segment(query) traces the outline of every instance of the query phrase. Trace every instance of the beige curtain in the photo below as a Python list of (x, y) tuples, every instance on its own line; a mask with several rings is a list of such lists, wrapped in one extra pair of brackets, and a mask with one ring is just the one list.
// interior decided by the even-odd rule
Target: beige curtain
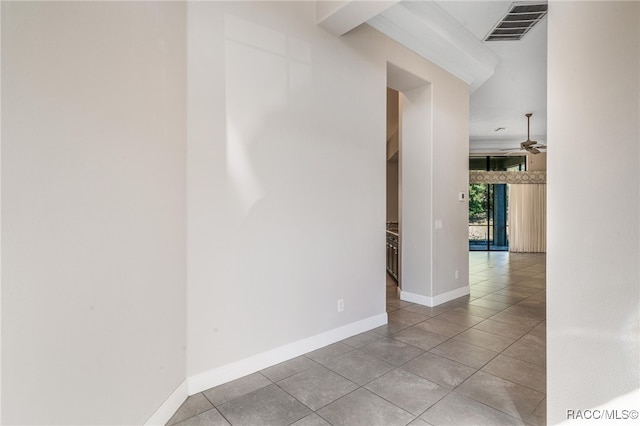
[(508, 215), (509, 233), (509, 250), (513, 252), (546, 252), (546, 184), (509, 184), (509, 211)]

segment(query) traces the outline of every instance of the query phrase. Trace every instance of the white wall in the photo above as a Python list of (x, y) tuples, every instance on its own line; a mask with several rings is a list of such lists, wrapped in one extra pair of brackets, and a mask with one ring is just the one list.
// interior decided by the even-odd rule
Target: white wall
[(640, 104), (640, 2), (551, 2), (549, 13), (548, 137), (552, 148), (548, 154), (548, 265), (547, 269), (548, 367), (548, 424), (558, 424), (567, 418), (567, 410), (582, 410), (600, 407), (623, 410), (638, 409), (640, 382), (640, 337), (638, 319), (640, 300)]
[(433, 162), (433, 139), (432, 86), (425, 81), (425, 85), (402, 92), (400, 96), (401, 123), (399, 160), (400, 176), (400, 262), (400, 270), (401, 298), (426, 305), (432, 305), (428, 300), (433, 294), (433, 248), (432, 243), (434, 167)]
[[(384, 61), (376, 70), (367, 57), (315, 25), (315, 3), (255, 3), (189, 3), (189, 224), (189, 375), (194, 375), (359, 320), (384, 314), (385, 155), (385, 119), (386, 93)], [(344, 299), (345, 312), (337, 313), (337, 299)]]
[(185, 110), (185, 5), (180, 3), (62, 3), (2, 2), (2, 424), (142, 424), (185, 378), (186, 305)]
[[(258, 3), (190, 3), (188, 12), (189, 126), (188, 216), (189, 220), (188, 375), (208, 374), (237, 361), (344, 325), (384, 315), (385, 252), (384, 247), (386, 143), (386, 65), (388, 60), (430, 81), (435, 89), (435, 109), (444, 122), (435, 135), (436, 143), (451, 144), (450, 152), (460, 154), (460, 171), (450, 172), (442, 165), (438, 178), (444, 180), (453, 173), (466, 177), (467, 145), (456, 128), (467, 126), (468, 92), (465, 84), (364, 25), (338, 39), (315, 26), (315, 6), (312, 2)], [(468, 255), (464, 247), (452, 260), (460, 264), (462, 278)], [(338, 314), (335, 303), (342, 297), (346, 310)], [(466, 220), (450, 227), (466, 231)], [(462, 118), (450, 116), (461, 112)]]
[[(467, 145), (458, 128), (466, 126), (468, 104), (467, 85), (364, 25), (339, 38), (315, 26), (315, 3), (145, 3), (2, 3), (2, 409), (4, 424), (135, 424), (144, 422), (182, 382), (318, 335), (370, 325), (385, 318), (385, 126), (387, 62), (391, 62), (430, 82), (433, 88), (434, 147), (466, 164)], [(433, 247), (446, 253), (458, 233), (466, 232), (466, 220), (444, 229), (442, 244)], [(466, 178), (466, 165), (459, 170), (432, 166), (436, 182)], [(465, 248), (450, 261), (467, 264)], [(337, 313), (336, 299), (344, 299), (345, 311)]]
[[(463, 191), (468, 196), (469, 110), (469, 89), (467, 85), (458, 84), (449, 86), (433, 85), (434, 106), (433, 111), (433, 137), (434, 141), (432, 162), (433, 172), (433, 219), (442, 220), (442, 229), (435, 230), (433, 236), (433, 288), (432, 297), (437, 304), (468, 293), (468, 240), (469, 236), (468, 223), (468, 204), (466, 195), (464, 202), (459, 201), (458, 194)], [(454, 276), (458, 270), (458, 279)]]
[(468, 111), (469, 88), (464, 84), (445, 84), (429, 75), (412, 74), (422, 79), (426, 84), (401, 92), (400, 180), (401, 192), (400, 214), (401, 276), (401, 299), (430, 306), (434, 306), (461, 296), (468, 294), (468, 203), (459, 201), (458, 194), (468, 192)]

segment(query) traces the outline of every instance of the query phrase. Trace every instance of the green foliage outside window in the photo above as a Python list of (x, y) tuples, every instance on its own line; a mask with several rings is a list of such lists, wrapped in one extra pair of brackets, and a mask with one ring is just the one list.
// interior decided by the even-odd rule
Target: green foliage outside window
[(469, 222), (474, 223), (480, 221), (486, 216), (487, 196), (486, 185), (482, 184), (470, 184), (469, 191)]

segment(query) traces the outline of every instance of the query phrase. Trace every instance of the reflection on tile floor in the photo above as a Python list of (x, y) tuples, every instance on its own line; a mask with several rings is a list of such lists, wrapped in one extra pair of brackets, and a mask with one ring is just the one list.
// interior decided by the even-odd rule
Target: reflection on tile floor
[(545, 255), (501, 252), (471, 252), (469, 256), (471, 295), (431, 308), (399, 300), (394, 280), (387, 278), (387, 298), (388, 324), (245, 377), (189, 397), (167, 424), (172, 425), (350, 425), (386, 426), (397, 425), (542, 425), (546, 423), (546, 340)]

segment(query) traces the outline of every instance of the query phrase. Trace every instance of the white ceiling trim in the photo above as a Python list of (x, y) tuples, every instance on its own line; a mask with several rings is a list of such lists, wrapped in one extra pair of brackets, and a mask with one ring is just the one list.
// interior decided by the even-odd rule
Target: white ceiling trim
[(435, 3), (431, 1), (425, 1), (417, 2), (412, 1), (395, 4), (367, 21), (369, 25), (454, 75), (469, 84), (472, 92), (492, 76), (500, 60), (499, 56), (486, 46), (472, 33)]
[(397, 3), (399, 0), (359, 1), (345, 0), (339, 1), (316, 1), (316, 23), (330, 33), (339, 36), (344, 34)]

